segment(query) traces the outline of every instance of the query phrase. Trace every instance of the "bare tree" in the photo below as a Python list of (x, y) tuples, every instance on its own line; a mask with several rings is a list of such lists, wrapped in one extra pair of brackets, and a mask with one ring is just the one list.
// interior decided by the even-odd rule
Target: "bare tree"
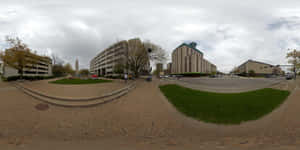
[(300, 67), (300, 51), (299, 51), (295, 49), (291, 50), (289, 49), (290, 52), (288, 52), (286, 57), (289, 59), (288, 62), (289, 63), (293, 65), (292, 71), (294, 72), (295, 78), (296, 80), (297, 72), (299, 71)]
[(53, 53), (51, 56), (53, 65), (62, 65), (64, 62), (59, 56)]
[(164, 50), (159, 46), (148, 41), (147, 42), (143, 42), (138, 38), (134, 38), (136, 39), (131, 39), (127, 41), (128, 53), (126, 54), (127, 58), (127, 60), (125, 64), (117, 64), (115, 67), (115, 72), (121, 72), (125, 69), (129, 70), (133, 73), (135, 77), (140, 77), (138, 76), (142, 73), (150, 73), (151, 71), (150, 61), (152, 61), (155, 63), (160, 63), (165, 61), (166, 59), (166, 54)]
[(128, 41), (128, 52), (127, 63), (127, 67), (134, 73), (135, 77), (139, 77), (140, 73), (144, 70), (145, 70), (147, 66), (150, 66), (149, 57), (148, 53), (146, 49), (140, 39), (136, 38), (137, 39), (132, 39)]
[(166, 61), (167, 57), (166, 51), (161, 47), (160, 46), (150, 42), (151, 41), (146, 41), (142, 44), (144, 44), (144, 46), (148, 52), (149, 54), (149, 59), (155, 63), (155, 64), (158, 63), (164, 63)]

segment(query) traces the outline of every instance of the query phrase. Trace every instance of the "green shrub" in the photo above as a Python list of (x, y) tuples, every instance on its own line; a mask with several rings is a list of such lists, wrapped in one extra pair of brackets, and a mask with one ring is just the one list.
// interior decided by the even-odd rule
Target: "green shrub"
[(250, 70), (249, 73), (250, 78), (251, 77), (255, 77), (256, 75), (256, 74), (254, 70)]
[[(27, 80), (33, 80), (31, 81), (36, 80), (41, 80), (55, 78), (52, 76), (23, 76), (22, 79)], [(21, 77), (19, 76), (9, 76), (11, 77), (7, 77), (6, 80), (7, 81), (15, 81), (21, 79)]]
[(207, 73), (193, 72), (186, 72), (188, 73), (184, 73), (172, 74), (170, 75), (180, 75), (188, 77), (197, 77), (204, 76), (208, 76), (211, 74)]

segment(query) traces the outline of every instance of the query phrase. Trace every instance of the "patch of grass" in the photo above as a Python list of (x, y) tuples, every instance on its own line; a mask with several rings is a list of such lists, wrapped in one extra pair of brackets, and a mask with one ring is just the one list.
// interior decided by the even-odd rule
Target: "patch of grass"
[(62, 80), (58, 80), (49, 82), (49, 83), (60, 84), (92, 84), (103, 83), (112, 82), (112, 80), (95, 79), (85, 79), (87, 80), (81, 79), (60, 79)]
[(191, 89), (172, 84), (160, 86), (160, 89), (168, 99), (177, 109), (179, 111), (186, 115), (205, 122), (220, 124), (239, 124), (246, 121), (252, 120), (256, 120), (269, 113), (273, 111), (276, 107), (280, 106), (288, 96), (290, 94), (289, 91), (285, 91), (267, 88), (254, 91), (247, 92), (241, 93), (221, 93), (205, 92)]

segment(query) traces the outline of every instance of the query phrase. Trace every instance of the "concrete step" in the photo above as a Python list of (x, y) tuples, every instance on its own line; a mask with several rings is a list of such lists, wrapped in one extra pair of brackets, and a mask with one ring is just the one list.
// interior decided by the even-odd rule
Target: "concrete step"
[(71, 101), (66, 100), (54, 99), (50, 97), (41, 95), (31, 91), (16, 84), (14, 84), (15, 87), (19, 89), (26, 94), (39, 100), (47, 103), (59, 106), (68, 107), (89, 107), (97, 105), (106, 103), (112, 101), (121, 97), (124, 95), (125, 95), (131, 90), (135, 88), (135, 83), (127, 87), (129, 88), (124, 89), (119, 92), (115, 92), (109, 96), (102, 97), (98, 99), (89, 100), (83, 101), (85, 100), (69, 100)]

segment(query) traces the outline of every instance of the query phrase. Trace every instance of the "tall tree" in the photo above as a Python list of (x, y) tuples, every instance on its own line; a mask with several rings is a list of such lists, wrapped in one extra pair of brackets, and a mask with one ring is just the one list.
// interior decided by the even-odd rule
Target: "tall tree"
[(43, 57), (38, 56), (35, 54), (31, 53), (31, 51), (26, 44), (21, 41), (18, 37), (14, 38), (8, 37), (7, 35), (6, 40), (7, 42), (10, 46), (11, 47), (5, 50), (5, 51), (0, 53), (0, 57), (4, 63), (4, 64), (9, 66), (18, 70), (18, 74), (19, 72), (21, 79), (23, 76), (24, 68), (26, 68), (26, 66), (33, 66), (38, 63), (38, 59)]
[(89, 74), (89, 70), (87, 69), (81, 69), (79, 72), (80, 75), (83, 76), (88, 76)]
[(128, 41), (128, 49), (127, 64), (129, 69), (134, 73), (135, 77), (139, 77), (140, 73), (149, 68), (146, 67), (150, 66), (148, 51), (146, 49), (144, 45), (140, 39), (136, 38), (137, 39), (132, 39)]
[(54, 65), (62, 65), (64, 62), (59, 56), (53, 53), (52, 55), (51, 53), (52, 63)]
[(73, 69), (71, 64), (69, 63), (68, 63), (64, 65), (64, 70), (65, 74), (69, 74), (74, 75), (75, 71)]
[(64, 66), (61, 64), (54, 64), (52, 67), (52, 72), (55, 77), (60, 77), (65, 75)]
[(150, 42), (150, 41), (143, 42), (138, 38), (134, 39), (128, 40), (128, 58), (127, 65), (128, 69), (134, 73), (135, 77), (139, 77), (140, 73), (145, 72), (150, 73), (151, 71), (150, 62), (157, 63), (163, 63), (166, 59), (166, 53), (164, 49), (163, 49), (159, 46)]
[(114, 73), (119, 74), (123, 74), (124, 72), (125, 67), (126, 69), (126, 65), (122, 62), (116, 62), (118, 63), (114, 66), (113, 71)]
[(299, 71), (300, 67), (300, 51), (299, 51), (295, 49), (291, 50), (289, 48), (289, 52), (288, 52), (286, 57), (288, 58), (288, 63), (292, 64), (293, 66), (292, 71), (294, 72), (295, 78), (296, 80), (297, 72)]
[(149, 57), (150, 61), (151, 61), (156, 64), (159, 63), (163, 63), (165, 62), (167, 58), (166, 51), (161, 47), (160, 46), (150, 42), (151, 41), (146, 41), (142, 44), (144, 44), (144, 46), (148, 52), (149, 53)]

